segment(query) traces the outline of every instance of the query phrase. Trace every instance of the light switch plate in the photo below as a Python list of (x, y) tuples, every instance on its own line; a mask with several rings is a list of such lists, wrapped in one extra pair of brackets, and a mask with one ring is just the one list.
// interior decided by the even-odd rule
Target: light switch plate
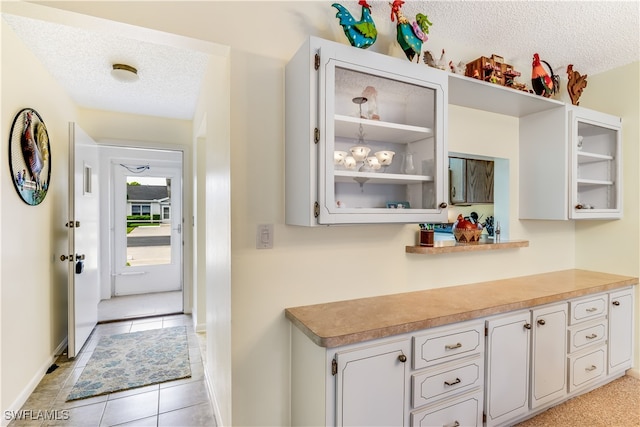
[(257, 226), (256, 239), (256, 249), (273, 249), (273, 235), (274, 231), (273, 224), (260, 224)]

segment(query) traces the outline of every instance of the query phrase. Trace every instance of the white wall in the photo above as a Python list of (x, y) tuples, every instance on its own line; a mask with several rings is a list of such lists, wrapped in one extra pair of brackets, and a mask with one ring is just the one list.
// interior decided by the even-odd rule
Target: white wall
[[(2, 342), (0, 372), (1, 393), (0, 410), (18, 410), (53, 361), (53, 355), (67, 336), (67, 263), (59, 260), (60, 255), (67, 252), (67, 244), (65, 224), (68, 210), (68, 123), (77, 119), (77, 112), (71, 100), (4, 22), (0, 20), (2, 34), (1, 43), (2, 92), (0, 114), (0, 129), (1, 139), (0, 162), (2, 169), (0, 176), (0, 228), (2, 236), (0, 268), (1, 342)], [(15, 191), (8, 169), (8, 135), (15, 115), (24, 107), (35, 108), (46, 124), (50, 140), (52, 160), (50, 186), (45, 199), (39, 206), (26, 205)], [(3, 416), (2, 423), (7, 423)]]
[[(215, 284), (207, 283), (208, 302), (207, 322), (217, 325), (215, 343), (229, 342), (222, 327), (231, 322), (231, 348), (216, 348), (207, 365), (222, 369), (230, 351), (233, 373), (217, 371), (225, 387), (216, 391), (223, 407), (230, 404), (228, 393), (233, 393), (233, 425), (287, 425), (289, 421), (290, 326), (282, 311), (291, 306), (461, 284), (575, 267), (576, 257), (585, 258), (577, 247), (574, 222), (518, 221), (518, 128), (514, 119), (458, 108), (450, 108), (450, 150), (510, 159), (509, 225), (511, 238), (531, 240), (528, 248), (468, 254), (462, 253), (433, 256), (407, 255), (403, 247), (414, 242), (416, 227), (398, 225), (304, 228), (284, 226), (284, 65), (309, 34), (345, 43), (329, 2), (156, 2), (152, 7), (146, 2), (70, 2), (46, 4), (218, 43), (231, 46), (230, 94), (231, 98), (231, 124), (230, 135), (231, 183), (224, 179), (227, 145), (207, 136), (206, 147), (208, 173), (206, 177), (207, 243), (214, 244), (215, 237), (230, 238), (215, 226), (218, 219), (224, 219), (228, 201), (215, 195), (215, 189), (225, 190), (231, 184), (231, 311), (220, 303), (229, 299), (228, 289), (215, 289)], [(448, 46), (449, 57), (471, 60), (485, 53), (480, 45), (473, 52), (450, 45), (433, 34), (429, 41), (432, 52)], [(274, 223), (275, 241), (273, 250), (255, 250), (256, 224)], [(225, 252), (208, 252), (206, 279), (228, 279), (219, 267), (224, 264)], [(387, 25), (381, 24), (377, 51), (397, 53)], [(625, 201), (627, 217), (637, 218), (639, 211), (632, 201)], [(638, 256), (623, 273), (637, 275)], [(376, 273), (366, 276), (355, 266), (371, 266)], [(207, 111), (207, 131), (219, 119)], [(615, 235), (619, 241), (627, 237), (616, 228)], [(617, 255), (618, 245), (607, 249)], [(628, 197), (638, 201), (637, 191)], [(637, 232), (630, 238), (637, 245)], [(224, 251), (226, 241), (216, 246)], [(601, 101), (595, 98), (593, 108)]]

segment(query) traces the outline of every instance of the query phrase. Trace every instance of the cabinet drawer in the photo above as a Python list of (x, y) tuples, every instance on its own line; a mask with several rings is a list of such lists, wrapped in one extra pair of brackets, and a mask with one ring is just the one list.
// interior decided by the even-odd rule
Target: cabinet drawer
[(586, 299), (570, 301), (570, 325), (596, 318), (607, 314), (608, 302), (608, 298), (606, 294), (602, 294)]
[(599, 322), (581, 325), (579, 325), (569, 328), (569, 353), (571, 353), (597, 343), (603, 343), (607, 337), (607, 321), (603, 319)]
[(412, 412), (410, 417), (411, 427), (421, 427), (444, 426), (450, 427), (463, 426), (482, 426), (482, 392), (478, 391), (471, 394), (447, 401), (437, 405), (417, 411)]
[(604, 377), (606, 370), (606, 348), (604, 346), (584, 355), (570, 357), (570, 376), (569, 391), (572, 392), (584, 386), (597, 379)]
[(473, 323), (460, 327), (449, 329), (444, 329), (438, 328), (427, 334), (416, 336), (413, 337), (413, 369), (419, 369), (462, 357), (480, 353), (484, 351), (484, 328), (483, 323)]
[(443, 366), (420, 373), (412, 375), (412, 398), (413, 408), (417, 408), (424, 405), (440, 399), (448, 397), (459, 392), (468, 390), (474, 387), (482, 385), (483, 373), (483, 359), (479, 357), (464, 363), (456, 363)]

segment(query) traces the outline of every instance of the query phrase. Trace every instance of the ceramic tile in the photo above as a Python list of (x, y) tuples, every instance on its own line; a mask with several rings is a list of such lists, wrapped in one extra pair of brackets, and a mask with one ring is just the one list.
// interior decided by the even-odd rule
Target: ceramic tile
[(207, 404), (201, 404), (161, 414), (158, 417), (158, 427), (184, 427), (199, 426), (216, 427), (217, 425), (211, 406)]
[(102, 426), (111, 426), (149, 417), (158, 413), (158, 390), (154, 391), (143, 393), (112, 400), (107, 400), (104, 415), (100, 424)]
[(48, 427), (53, 426), (99, 426), (105, 407), (105, 402), (96, 403), (67, 409), (58, 410), (55, 419), (47, 421), (43, 425)]
[(193, 382), (160, 389), (159, 413), (169, 412), (174, 410), (208, 402), (208, 395), (204, 381)]

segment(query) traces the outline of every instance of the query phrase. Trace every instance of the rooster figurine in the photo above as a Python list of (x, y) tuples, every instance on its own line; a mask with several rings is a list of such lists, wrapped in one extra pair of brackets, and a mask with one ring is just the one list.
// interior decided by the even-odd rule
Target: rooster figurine
[(422, 43), (427, 41), (428, 38), (429, 28), (432, 24), (426, 15), (420, 13), (416, 15), (416, 20), (412, 23), (403, 15), (401, 8), (404, 3), (404, 0), (394, 0), (391, 4), (391, 21), (397, 20), (397, 40), (408, 59), (412, 61), (415, 56), (418, 63), (422, 48)]
[[(21, 148), (26, 167), (32, 179), (35, 183), (37, 189), (41, 189), (40, 174), (43, 168), (43, 163), (41, 154), (37, 143), (35, 137), (33, 126), (33, 119), (31, 111), (27, 111), (25, 114), (24, 130), (21, 136)], [(26, 176), (22, 177), (26, 180)]]
[(567, 68), (568, 80), (567, 87), (569, 95), (573, 105), (579, 105), (578, 100), (587, 84), (587, 75), (582, 75), (578, 72), (573, 70), (573, 64), (569, 64)]
[[(545, 97), (549, 97), (553, 94), (557, 93), (560, 85), (559, 76), (553, 73), (553, 70), (549, 63), (543, 60), (540, 60), (538, 53), (535, 53), (533, 58), (532, 69), (532, 86), (534, 91), (537, 95), (541, 95)], [(545, 63), (549, 69), (551, 75), (542, 67), (541, 62)]]
[(360, 21), (356, 21), (348, 10), (338, 3), (331, 4), (338, 10), (336, 17), (340, 19), (339, 23), (342, 27), (347, 38), (352, 46), (364, 49), (368, 48), (375, 43), (377, 36), (377, 30), (370, 12), (370, 5), (364, 0), (360, 0), (359, 3), (362, 7), (361, 17)]

